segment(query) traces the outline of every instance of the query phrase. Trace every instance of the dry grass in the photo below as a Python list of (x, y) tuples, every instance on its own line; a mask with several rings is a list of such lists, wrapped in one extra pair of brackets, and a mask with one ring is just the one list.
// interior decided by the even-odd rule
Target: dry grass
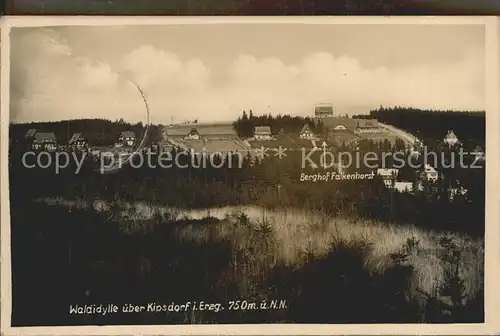
[[(365, 267), (371, 274), (382, 274), (395, 263), (391, 255), (401, 252), (406, 245), (407, 258), (404, 263), (412, 265), (414, 269), (410, 292), (418, 299), (420, 292), (436, 295), (437, 290), (444, 281), (444, 270), (441, 256), (448, 253), (438, 240), (444, 236), (451, 238), (461, 252), (460, 277), (464, 283), (466, 301), (474, 298), (481, 288), (483, 279), (484, 241), (475, 240), (459, 234), (427, 231), (414, 226), (390, 225), (372, 221), (328, 217), (319, 212), (290, 211), (292, 210), (271, 211), (256, 207), (225, 207), (200, 210), (176, 209), (138, 203), (120, 205), (120, 216), (128, 219), (130, 232), (155, 230), (149, 220), (155, 216), (168, 214), (169, 221), (187, 219), (191, 221), (209, 218), (218, 219), (209, 225), (192, 224), (188, 221), (177, 229), (176, 233), (181, 242), (194, 242), (200, 244), (228, 241), (234, 246), (234, 254), (233, 263), (246, 263), (239, 276), (247, 278), (251, 275), (257, 275), (262, 281), (278, 264), (293, 268), (301, 268), (307, 261), (309, 256), (322, 257), (330, 252), (332, 239), (350, 242), (365, 241), (370, 243), (370, 251), (365, 257)], [(43, 203), (54, 204), (63, 204), (74, 207), (84, 208), (88, 206), (84, 201), (71, 202), (60, 199), (44, 199)], [(100, 201), (94, 201), (93, 208), (100, 211), (110, 210), (110, 204)], [(245, 292), (249, 292), (250, 288), (241, 288)], [(408, 248), (409, 241), (414, 243)]]

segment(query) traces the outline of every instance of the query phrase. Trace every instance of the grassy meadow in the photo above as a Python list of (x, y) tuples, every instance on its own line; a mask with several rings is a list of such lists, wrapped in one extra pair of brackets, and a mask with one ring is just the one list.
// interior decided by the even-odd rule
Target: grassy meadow
[[(13, 323), (43, 325), (100, 323), (111, 324), (236, 323), (342, 323), (477, 322), (483, 320), (483, 268), (484, 242), (461, 234), (428, 231), (414, 226), (392, 225), (364, 219), (329, 217), (318, 211), (271, 210), (257, 207), (229, 207), (194, 210), (164, 207), (148, 203), (111, 203), (103, 201), (67, 200), (55, 197), (38, 199), (27, 212), (20, 209), (12, 213), (12, 221), (24, 224), (13, 228), (13, 234), (23, 237), (23, 244), (17, 244), (15, 267), (21, 281), (34, 281), (22, 273), (37, 274), (37, 289), (12, 293), (22, 309), (14, 311)], [(248, 310), (209, 312), (200, 311), (107, 316), (67, 315), (69, 304), (123, 303), (144, 304), (148, 302), (168, 303), (188, 300), (227, 304), (231, 300), (244, 300), (251, 302), (286, 300), (287, 309)]]

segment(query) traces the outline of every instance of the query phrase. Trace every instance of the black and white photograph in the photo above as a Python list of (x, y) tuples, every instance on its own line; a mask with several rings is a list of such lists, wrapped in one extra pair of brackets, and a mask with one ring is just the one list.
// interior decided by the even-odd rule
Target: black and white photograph
[(490, 109), (492, 96), (488, 80), (491, 23), (497, 34), (496, 21), (480, 17), (460, 20), (375, 18), (368, 20), (227, 20), (166, 20), (83, 24), (83, 20), (8, 25), (2, 37), (2, 144), (2, 195), (2, 251), (9, 250), (7, 266), (2, 252), (2, 278), (8, 275), (8, 307), (10, 327), (76, 327), (98, 326), (253, 325), (324, 325), (401, 325), (429, 326), (433, 332), (454, 324), (486, 325), (488, 295), (485, 288), (486, 252), (498, 239), (487, 233), (496, 215), (486, 214), (486, 206), (497, 208), (486, 196), (495, 181), (488, 178), (499, 151), (490, 147), (490, 128), (498, 126), (498, 111)]

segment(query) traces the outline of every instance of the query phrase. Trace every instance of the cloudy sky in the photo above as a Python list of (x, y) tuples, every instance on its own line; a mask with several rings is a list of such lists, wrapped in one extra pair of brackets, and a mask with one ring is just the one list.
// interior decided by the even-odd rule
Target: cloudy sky
[(137, 121), (146, 119), (144, 104), (136, 87), (131, 84), (130, 79), (139, 84), (147, 97), (153, 123), (168, 123), (198, 118), (202, 121), (233, 120), (245, 109), (252, 109), (254, 114), (269, 113), (275, 114), (310, 115), (315, 104), (331, 102), (340, 114), (366, 113), (372, 108), (397, 105), (424, 108), (464, 110), (483, 110), (485, 106), (485, 26), (415, 25), (361, 25), (249, 24), (213, 25), (100, 27), (59, 27), (13, 28), (11, 34), (11, 120), (15, 122), (101, 117)]

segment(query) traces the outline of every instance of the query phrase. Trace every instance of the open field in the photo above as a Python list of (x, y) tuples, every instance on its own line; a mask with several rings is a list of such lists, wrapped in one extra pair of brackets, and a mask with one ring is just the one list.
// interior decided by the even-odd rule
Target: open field
[(344, 132), (346, 133), (335, 133), (330, 135), (329, 138), (332, 141), (338, 145), (342, 143), (343, 142), (347, 142), (345, 143), (355, 140), (360, 140), (361, 138), (354, 134), (349, 132), (350, 133)]
[(225, 123), (217, 124), (185, 124), (169, 126), (165, 126), (164, 130), (167, 136), (186, 136), (192, 128), (196, 128), (202, 137), (212, 135), (223, 135), (236, 136), (236, 134), (231, 123)]
[[(88, 301), (84, 293), (89, 293), (91, 302), (135, 302), (135, 297), (159, 303), (203, 298), (207, 302), (226, 302), (237, 299), (253, 302), (286, 300), (287, 308), (283, 310), (176, 313), (167, 314), (169, 323), (231, 323), (279, 321), (285, 323), (371, 323), (376, 316), (378, 322), (450, 322), (460, 320), (474, 321), (481, 319), (482, 305), (481, 300), (484, 242), (458, 234), (427, 231), (411, 226), (389, 226), (380, 222), (342, 218), (332, 218), (316, 211), (268, 210), (257, 207), (228, 207), (199, 210), (177, 209), (142, 203), (113, 205), (99, 200), (92, 203), (54, 199), (41, 199), (30, 211), (13, 212), (14, 234), (25, 238), (32, 248), (21, 253), (21, 244), (15, 245), (14, 258), (24, 258), (20, 272), (27, 275), (43, 267), (47, 270), (38, 274), (37, 283), (46, 289), (42, 292), (24, 283), (24, 292), (14, 291), (22, 307), (14, 321), (43, 318), (47, 321), (64, 321), (84, 323), (85, 317), (69, 316), (61, 310), (50, 308), (65, 304)], [(449, 273), (456, 265), (447, 258), (454, 256), (456, 250), (461, 255), (458, 263), (462, 300), (460, 305), (453, 295), (441, 289), (451, 287)], [(110, 317), (113, 323), (166, 323), (164, 313)], [(44, 300), (57, 287), (66, 294), (55, 300)], [(37, 311), (43, 304), (44, 314)], [(64, 228), (71, 222), (71, 231)], [(33, 278), (24, 276), (26, 283)]]
[[(172, 140), (171, 142), (175, 144), (179, 144), (184, 148), (188, 148), (192, 149), (196, 152), (200, 152), (205, 151), (209, 153), (239, 151), (247, 150), (248, 148), (237, 136), (231, 124), (186, 124), (170, 126), (166, 126), (164, 129), (164, 135), (167, 141)], [(200, 139), (184, 139), (192, 128), (196, 128), (200, 135)]]
[(357, 139), (365, 139), (377, 142), (388, 140), (392, 145), (398, 139), (404, 140), (407, 144), (409, 141), (409, 136), (404, 132), (394, 127), (374, 122), (377, 125), (381, 128), (381, 132), (377, 133), (355, 134), (354, 132), (357, 126), (358, 122), (363, 120), (359, 119), (345, 118), (321, 118), (322, 122), (327, 129), (331, 129), (338, 125), (342, 125), (346, 127), (349, 132), (333, 132), (330, 136), (331, 139), (339, 143), (346, 141), (346, 142)]
[(386, 140), (393, 144), (395, 143), (397, 139), (402, 139), (397, 134), (392, 132), (387, 132), (389, 133), (379, 133), (361, 134), (358, 136), (362, 139), (364, 139), (371, 140), (377, 142), (382, 142)]
[[(296, 149), (307, 148), (305, 149), (314, 148), (312, 140), (301, 139), (298, 135), (280, 134), (273, 136), (275, 140), (255, 140), (249, 141), (253, 149), (254, 148), (261, 148), (262, 146), (266, 148), (277, 148), (281, 147), (289, 149)], [(320, 146), (323, 140), (315, 140), (317, 146)]]
[(205, 142), (202, 140), (183, 140), (176, 139), (181, 143), (192, 149), (196, 152), (201, 152), (205, 151), (208, 153), (222, 152), (220, 153), (235, 151), (240, 151), (248, 149), (242, 142), (238, 140), (228, 139), (209, 139)]

